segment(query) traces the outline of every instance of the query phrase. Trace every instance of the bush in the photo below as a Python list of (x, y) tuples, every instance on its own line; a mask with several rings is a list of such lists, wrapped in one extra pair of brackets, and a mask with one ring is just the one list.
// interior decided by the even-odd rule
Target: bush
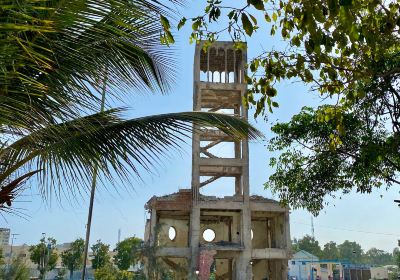
[(145, 279), (142, 275), (141, 273), (137, 274), (124, 270), (119, 270), (111, 264), (108, 264), (103, 267), (95, 270), (94, 275), (94, 279), (97, 280), (140, 280)]
[(5, 265), (0, 271), (0, 279), (15, 280), (29, 280), (30, 276), (30, 272), (28, 267), (26, 265), (22, 258), (18, 257), (13, 259), (9, 267)]

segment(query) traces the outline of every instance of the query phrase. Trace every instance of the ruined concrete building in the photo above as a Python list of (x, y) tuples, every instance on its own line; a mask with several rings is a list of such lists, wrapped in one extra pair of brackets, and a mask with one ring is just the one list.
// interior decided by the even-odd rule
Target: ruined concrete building
[[(220, 131), (212, 128), (196, 127), (193, 134), (192, 153), (192, 182), (191, 189), (180, 189), (177, 193), (160, 197), (152, 197), (145, 206), (151, 214), (146, 224), (145, 241), (156, 248), (155, 254), (172, 273), (174, 279), (209, 279), (211, 273), (215, 275), (215, 279), (238, 280), (261, 279), (278, 280), (287, 279), (287, 266), (290, 245), (289, 212), (287, 208), (283, 208), (276, 201), (259, 196), (249, 196), (249, 163), (248, 140), (236, 141)], [(247, 88), (244, 78), (247, 51), (236, 50), (231, 42), (216, 42), (206, 51), (202, 50), (203, 42), (196, 46), (194, 61), (194, 83), (193, 110), (198, 111), (221, 112), (247, 119), (248, 115), (247, 108), (243, 105), (242, 100)], [(230, 178), (232, 195), (221, 198), (203, 195), (202, 191), (215, 181), (226, 177)], [(222, 144), (228, 145), (232, 150), (231, 157), (224, 155), (216, 155), (214, 148)]]

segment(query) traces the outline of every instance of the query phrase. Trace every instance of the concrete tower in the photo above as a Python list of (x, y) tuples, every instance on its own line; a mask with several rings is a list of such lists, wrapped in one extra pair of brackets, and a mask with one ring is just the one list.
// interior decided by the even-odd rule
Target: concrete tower
[[(174, 279), (209, 279), (210, 270), (216, 275), (216, 279), (234, 279), (239, 280), (258, 279), (287, 279), (287, 263), (290, 248), (289, 215), (288, 209), (282, 207), (275, 201), (258, 196), (249, 196), (249, 163), (248, 140), (237, 141), (215, 128), (194, 126), (192, 149), (192, 180), (191, 189), (182, 189), (177, 193), (161, 197), (153, 197), (145, 206), (152, 214), (146, 226), (145, 240), (158, 247), (157, 255), (166, 265), (175, 272)], [(247, 120), (248, 114), (247, 109), (242, 102), (247, 86), (244, 81), (245, 67), (247, 59), (246, 50), (236, 50), (232, 42), (216, 42), (204, 52), (202, 42), (196, 45), (194, 61), (194, 80), (193, 111), (224, 112)], [(218, 197), (218, 189), (214, 186), (219, 180), (231, 192), (229, 196)]]
[[(229, 236), (227, 241), (235, 243), (234, 246), (221, 246), (218, 251), (236, 251), (239, 257), (235, 259), (237, 279), (250, 279), (251, 257), (251, 217), (249, 203), (249, 165), (248, 144), (247, 140), (235, 141), (219, 130), (195, 128), (193, 135), (192, 158), (192, 185), (193, 203), (191, 217), (190, 239), (192, 252), (191, 267), (194, 271), (198, 265), (201, 246), (196, 245), (200, 243), (202, 231), (201, 224), (201, 216), (206, 216), (207, 211), (217, 210), (234, 210), (237, 214), (238, 221), (232, 230), (236, 235)], [(194, 88), (193, 111), (221, 112), (231, 114), (244, 119), (248, 117), (247, 109), (242, 102), (247, 86), (244, 82), (244, 74), (247, 57), (246, 51), (234, 49), (232, 42), (217, 42), (205, 52), (201, 43), (196, 46), (194, 62)], [(210, 183), (223, 177), (229, 177), (234, 178), (234, 185), (230, 186), (233, 196), (229, 204), (223, 200), (210, 201), (201, 197), (200, 189), (207, 188)], [(209, 149), (227, 142), (231, 144), (233, 157), (229, 158), (225, 155), (218, 156), (213, 154)]]

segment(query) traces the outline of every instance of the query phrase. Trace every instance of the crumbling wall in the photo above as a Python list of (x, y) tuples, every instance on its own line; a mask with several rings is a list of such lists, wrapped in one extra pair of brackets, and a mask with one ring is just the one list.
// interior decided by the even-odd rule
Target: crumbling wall
[(216, 273), (216, 279), (221, 280), (231, 280), (232, 278), (232, 259), (217, 259), (219, 258), (215, 259)]
[[(160, 217), (159, 222), (160, 228), (158, 238), (159, 246), (170, 247), (188, 247), (189, 220), (177, 219)], [(174, 239), (170, 241), (169, 234), (169, 230), (172, 226), (175, 230), (176, 235)]]
[(269, 277), (270, 274), (268, 270), (268, 261), (264, 259), (262, 260), (254, 260), (252, 266), (253, 279), (256, 280), (261, 280), (266, 278), (269, 279), (275, 279)]
[(254, 260), (252, 266), (253, 279), (256, 280), (260, 280), (267, 279), (271, 280), (280, 279), (287, 279), (287, 260), (271, 260), (262, 259), (258, 260)]
[[(187, 279), (188, 269), (187, 271), (188, 265), (188, 260), (185, 258), (181, 258), (163, 257), (162, 260), (169, 276), (172, 276), (174, 280), (185, 280)], [(164, 279), (159, 279), (162, 280)]]
[(271, 233), (268, 227), (268, 220), (266, 219), (264, 220), (253, 220), (252, 223), (252, 229), (253, 235), (252, 244), (252, 248), (255, 249), (269, 248), (270, 247), (269, 240), (271, 237), (270, 235)]
[(220, 242), (224, 242), (235, 243), (240, 244), (241, 237), (240, 228), (240, 212), (234, 211), (201, 211), (200, 231), (201, 235), (200, 242), (201, 244), (205, 244), (210, 243), (203, 239), (203, 232), (207, 229), (211, 229), (215, 232), (215, 236), (214, 243)]
[(214, 250), (203, 250), (200, 252), (199, 261), (199, 279), (202, 280), (209, 280), (210, 276), (210, 270), (211, 266), (214, 262), (214, 256), (215, 256), (217, 252)]

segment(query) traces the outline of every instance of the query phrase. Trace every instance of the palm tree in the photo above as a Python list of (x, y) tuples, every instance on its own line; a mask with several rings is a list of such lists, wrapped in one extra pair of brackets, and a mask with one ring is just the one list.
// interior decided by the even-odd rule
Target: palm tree
[[(32, 176), (37, 176), (41, 193), (45, 199), (50, 194), (73, 196), (90, 190), (95, 169), (101, 176), (112, 181), (113, 177), (128, 178), (132, 173), (140, 177), (141, 168), (149, 172), (170, 148), (179, 148), (179, 143), (192, 132), (192, 122), (202, 126), (215, 126), (231, 136), (239, 139), (245, 137), (256, 138), (261, 134), (242, 120), (216, 113), (190, 112), (160, 115), (128, 120), (121, 117), (122, 109), (109, 109), (96, 114), (102, 98), (98, 91), (98, 84), (107, 79), (107, 96), (117, 98), (124, 94), (131, 94), (132, 88), (139, 92), (157, 91), (166, 92), (174, 78), (172, 49), (160, 44), (159, 38), (162, 27), (158, 20), (161, 14), (168, 16), (173, 14), (170, 7), (155, 0), (52, 0), (47, 1), (21, 0), (4, 2), (0, 7), (0, 135), (0, 211), (12, 211), (12, 202), (24, 188), (23, 183)], [(166, 4), (175, 4), (175, 0), (170, 0)]]

